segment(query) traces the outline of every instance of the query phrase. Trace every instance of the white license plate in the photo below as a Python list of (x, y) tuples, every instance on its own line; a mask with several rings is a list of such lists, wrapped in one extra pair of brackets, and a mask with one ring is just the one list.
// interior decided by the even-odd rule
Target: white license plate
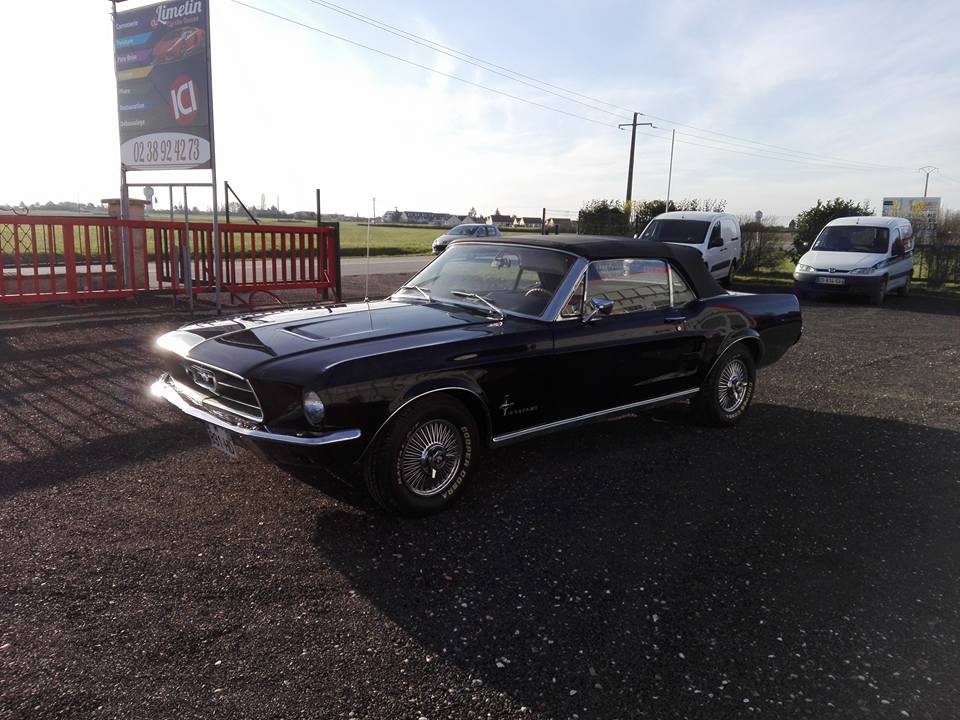
[(845, 278), (827, 277), (818, 277), (815, 282), (822, 284), (839, 285), (845, 285)]
[(233, 459), (238, 459), (236, 448), (231, 433), (220, 427), (207, 423), (207, 429), (212, 447), (217, 449)]

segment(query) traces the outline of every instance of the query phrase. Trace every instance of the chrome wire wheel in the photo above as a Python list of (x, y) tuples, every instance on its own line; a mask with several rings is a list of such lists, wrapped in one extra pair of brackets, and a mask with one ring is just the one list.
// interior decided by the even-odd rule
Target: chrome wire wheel
[(399, 469), (402, 482), (411, 493), (423, 497), (428, 497), (443, 492), (457, 476), (463, 463), (464, 445), (460, 430), (452, 422), (442, 419), (432, 419), (416, 427), (408, 437), (400, 453)]
[(750, 381), (749, 371), (745, 363), (740, 358), (734, 358), (723, 367), (718, 380), (718, 401), (722, 410), (727, 413), (732, 413), (738, 410), (747, 397)]

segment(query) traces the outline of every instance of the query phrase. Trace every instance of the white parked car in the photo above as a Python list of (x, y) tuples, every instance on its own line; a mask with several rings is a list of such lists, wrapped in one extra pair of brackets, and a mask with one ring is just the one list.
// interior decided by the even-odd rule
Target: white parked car
[(818, 294), (836, 294), (867, 295), (876, 306), (882, 304), (886, 295), (895, 290), (902, 295), (908, 295), (914, 264), (914, 242), (912, 225), (908, 220), (900, 218), (868, 216), (838, 218), (828, 223), (821, 231), (808, 252), (801, 257), (794, 273), (794, 281), (797, 294), (802, 297)]
[(724, 284), (730, 284), (740, 263), (742, 243), (738, 218), (728, 213), (677, 211), (664, 213), (654, 217), (638, 237), (644, 239), (694, 247), (699, 251), (711, 275)]
[(440, 236), (433, 241), (432, 248), (434, 254), (438, 255), (443, 252), (452, 241), (464, 238), (471, 238), (476, 239), (494, 237), (502, 237), (502, 234), (498, 228), (492, 225), (469, 223), (458, 225), (445, 234)]

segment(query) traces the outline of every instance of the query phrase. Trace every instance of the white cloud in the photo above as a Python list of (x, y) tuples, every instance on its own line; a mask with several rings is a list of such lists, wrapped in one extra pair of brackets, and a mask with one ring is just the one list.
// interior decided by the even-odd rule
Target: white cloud
[[(404, 10), (372, 0), (356, 9), (440, 42), (620, 105), (710, 129), (821, 154), (907, 168), (901, 171), (855, 172), (752, 157), (677, 143), (673, 196), (727, 197), (730, 209), (789, 216), (823, 196), (869, 197), (876, 206), (883, 195), (916, 192), (922, 185), (914, 167), (931, 162), (960, 179), (960, 53), (950, 34), (958, 13), (953, 3), (825, 3), (779, 6), (773, 3), (671, 3), (642, 8), (631, 3), (523, 5), (493, 0), (479, 13), (416, 1)], [(313, 188), (321, 187), (327, 211), (366, 212), (375, 194), (379, 206), (464, 212), (469, 207), (531, 213), (542, 207), (577, 210), (588, 199), (624, 195), (628, 133), (557, 114), (398, 62), (222, 0), (214, 4), (214, 84), (220, 173), (249, 201), (278, 196), (286, 209), (313, 207)], [(34, 32), (9, 32), (0, 46), (0, 67), (18, 68), (17, 111), (0, 114), (0, 132), (6, 141), (0, 202), (106, 197), (117, 193), (118, 154), (109, 15), (66, 0), (17, 4), (5, 10), (8, 27), (44, 28), (46, 55), (38, 52)], [(251, 2), (460, 77), (611, 124), (622, 120), (517, 84), (298, 0)], [(665, 193), (669, 142), (639, 134), (634, 198), (661, 196)], [(934, 176), (930, 183), (950, 207), (960, 205), (960, 185)]]

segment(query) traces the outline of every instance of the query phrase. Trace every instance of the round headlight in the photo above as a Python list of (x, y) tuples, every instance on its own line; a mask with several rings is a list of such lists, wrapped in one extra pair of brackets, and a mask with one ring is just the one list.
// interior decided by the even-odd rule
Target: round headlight
[(312, 391), (308, 391), (303, 394), (303, 408), (305, 417), (310, 424), (317, 427), (321, 426), (324, 418), (325, 410), (324, 404), (316, 392)]

